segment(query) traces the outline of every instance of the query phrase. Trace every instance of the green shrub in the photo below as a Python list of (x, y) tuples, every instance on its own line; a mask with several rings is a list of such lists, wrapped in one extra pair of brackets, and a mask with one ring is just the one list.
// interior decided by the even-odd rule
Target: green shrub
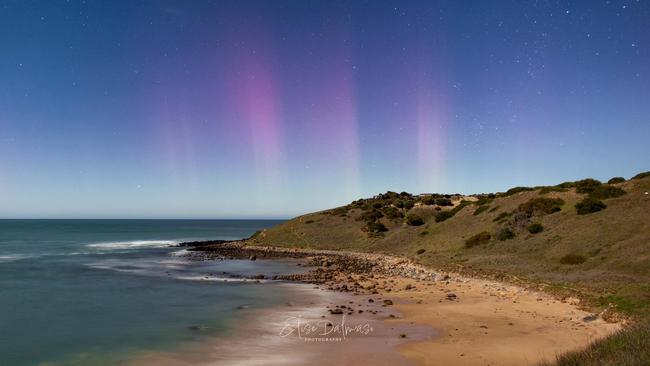
[(484, 212), (489, 209), (489, 205), (481, 205), (483, 206), (479, 206), (474, 212), (473, 215), (478, 215)]
[(383, 204), (380, 202), (376, 202), (372, 204), (372, 208), (377, 209), (379, 209), (383, 207)]
[(382, 209), (382, 211), (385, 216), (386, 217), (390, 219), (395, 219), (403, 217), (403, 216), (402, 212), (398, 209), (394, 207), (390, 206), (387, 206)]
[(502, 228), (497, 234), (497, 236), (496, 236), (498, 240), (503, 241), (514, 238), (515, 236), (515, 234), (511, 229), (507, 228)]
[(370, 211), (365, 211), (359, 216), (358, 220), (361, 221), (365, 221), (368, 223), (373, 222), (383, 217), (383, 215), (380, 211), (376, 210), (368, 210)]
[(422, 254), (427, 250), (423, 249), (418, 249), (420, 250), (417, 250), (416, 254), (420, 255), (421, 254)]
[(388, 230), (382, 223), (378, 222), (369, 222), (367, 225), (367, 229), (369, 233), (377, 233), (389, 231)]
[(555, 186), (557, 187), (567, 189), (567, 188), (571, 188), (575, 187), (576, 183), (577, 182), (568, 181), (566, 182), (561, 183)]
[(640, 173), (631, 178), (633, 179), (640, 179), (648, 177), (650, 177), (650, 171), (645, 172), (641, 173)]
[(419, 226), (424, 224), (424, 220), (418, 215), (414, 213), (411, 213), (406, 216), (406, 221), (408, 225), (415, 226)]
[(314, 223), (314, 220), (313, 220), (309, 219), (311, 220), (307, 220), (306, 219), (305, 224), (309, 224)]
[(613, 184), (622, 183), (626, 181), (625, 178), (621, 177), (614, 177), (607, 181), (608, 184)]
[(602, 184), (600, 181), (590, 178), (588, 178), (575, 182), (576, 193), (591, 193), (594, 189)]
[(422, 198), (421, 202), (425, 205), (435, 205), (436, 203), (436, 199), (432, 196), (426, 196)]
[(346, 215), (349, 210), (348, 206), (343, 206), (330, 210), (329, 213), (330, 215), (337, 216), (341, 216)]
[(404, 202), (404, 207), (407, 211), (408, 210), (414, 207), (415, 203), (415, 201), (413, 200), (408, 200)]
[(534, 198), (526, 202), (519, 205), (517, 211), (526, 213), (528, 216), (532, 216), (538, 213), (547, 214), (551, 214), (555, 212), (561, 211), (561, 208), (564, 203), (563, 199), (557, 198), (553, 198), (540, 197)]
[(480, 245), (487, 244), (490, 240), (492, 235), (488, 232), (481, 232), (471, 237), (465, 241), (465, 245), (468, 249), (469, 248)]
[(398, 208), (404, 208), (405, 205), (403, 201), (399, 200), (395, 200), (393, 203), (394, 206)]
[(580, 202), (575, 205), (578, 214), (581, 215), (588, 214), (600, 211), (607, 207), (603, 202), (595, 198), (588, 196)]
[(515, 188), (511, 188), (504, 193), (501, 194), (501, 196), (505, 197), (513, 195), (517, 193), (528, 191), (532, 191), (536, 189), (535, 188), (529, 187), (513, 187)]
[(453, 206), (453, 205), (452, 201), (448, 198), (438, 198), (436, 199), (435, 200), (435, 204), (436, 204), (440, 206)]
[(499, 206), (495, 206), (495, 207), (489, 210), (488, 212), (490, 213), (495, 211), (499, 209), (501, 207)]
[(435, 214), (435, 221), (437, 222), (441, 222), (446, 220), (454, 216), (455, 213), (451, 210), (448, 210), (444, 211), (440, 211)]
[(544, 228), (543, 227), (541, 224), (537, 223), (533, 223), (527, 228), (530, 233), (534, 234), (542, 232)]
[(503, 220), (511, 216), (513, 214), (509, 212), (502, 212), (492, 221), (494, 222), (498, 222)]
[(494, 198), (493, 194), (489, 195), (486, 195), (480, 196), (478, 200), (475, 203), (479, 205), (480, 206), (486, 205), (490, 203), (494, 200)]
[(565, 264), (575, 265), (583, 263), (586, 261), (586, 258), (583, 256), (575, 254), (568, 254), (566, 255), (560, 259), (560, 263)]
[(454, 216), (459, 212), (466, 206), (472, 204), (472, 202), (471, 201), (463, 200), (457, 206), (450, 210), (444, 211), (438, 211), (435, 215), (435, 221), (437, 222), (441, 222), (446, 220)]
[(545, 186), (540, 189), (539, 194), (542, 195), (547, 194), (553, 192), (566, 192), (567, 190), (566, 188), (562, 188), (557, 186)]
[(609, 185), (600, 185), (593, 190), (589, 195), (593, 198), (598, 199), (604, 199), (618, 197), (626, 194), (626, 191), (620, 188)]

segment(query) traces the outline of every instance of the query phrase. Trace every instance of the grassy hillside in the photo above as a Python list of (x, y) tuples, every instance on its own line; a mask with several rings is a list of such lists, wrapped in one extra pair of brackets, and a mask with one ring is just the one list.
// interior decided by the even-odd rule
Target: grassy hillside
[(550, 291), (568, 293), (577, 292), (594, 307), (615, 309), (619, 313), (645, 318), (650, 314), (650, 176), (646, 173), (629, 180), (614, 179), (608, 184), (588, 179), (576, 182), (568, 182), (550, 187), (517, 187), (503, 193), (470, 196), (450, 195), (415, 196), (405, 193), (388, 192), (368, 199), (362, 199), (345, 206), (301, 216), (253, 236), (253, 243), (266, 245), (377, 252), (406, 256), (431, 267), (477, 275), (504, 277), (508, 280), (536, 284)]

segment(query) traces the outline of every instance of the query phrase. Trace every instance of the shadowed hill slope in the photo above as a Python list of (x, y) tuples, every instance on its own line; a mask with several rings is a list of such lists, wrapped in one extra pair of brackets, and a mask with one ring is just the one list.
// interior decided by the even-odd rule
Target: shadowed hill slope
[(577, 292), (592, 305), (598, 307), (613, 307), (619, 312), (646, 317), (650, 310), (650, 188), (650, 175), (643, 173), (628, 181), (614, 180), (609, 185), (590, 179), (547, 187), (516, 187), (504, 193), (468, 196), (454, 195), (417, 195), (389, 192), (368, 199), (362, 199), (345, 206), (301, 216), (256, 234), (250, 241), (259, 245), (376, 252), (405, 256), (430, 267), (482, 276), (502, 277), (508, 280), (535, 283), (549, 291), (565, 293)]

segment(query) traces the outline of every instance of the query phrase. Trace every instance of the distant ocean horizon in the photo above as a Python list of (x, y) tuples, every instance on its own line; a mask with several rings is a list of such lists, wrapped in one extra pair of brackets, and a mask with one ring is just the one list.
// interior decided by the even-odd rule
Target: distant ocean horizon
[(291, 297), (291, 288), (269, 284), (257, 284), (233, 280), (224, 282), (219, 279), (241, 278), (258, 273), (270, 275), (296, 270), (295, 264), (281, 261), (191, 261), (181, 255), (185, 249), (173, 246), (184, 241), (215, 239), (242, 239), (257, 231), (278, 224), (283, 220), (93, 219), (2, 219), (0, 223), (0, 364), (17, 366), (41, 364), (56, 365), (98, 365), (122, 362), (138, 351), (174, 350), (177, 346), (228, 333), (231, 326), (240, 316), (242, 306), (248, 309), (263, 309), (275, 306)]

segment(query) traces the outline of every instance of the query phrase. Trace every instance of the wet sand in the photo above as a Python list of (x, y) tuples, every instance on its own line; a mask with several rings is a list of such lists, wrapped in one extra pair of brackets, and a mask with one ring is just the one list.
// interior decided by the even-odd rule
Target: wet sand
[[(292, 250), (290, 256), (307, 258), (314, 267), (310, 272), (281, 278), (307, 282), (282, 284), (298, 290), (295, 301), (280, 307), (249, 313), (241, 325), (237, 324), (231, 336), (210, 339), (181, 353), (141, 353), (132, 358), (132, 365), (184, 366), (189, 365), (535, 365), (544, 360), (551, 360), (561, 353), (586, 347), (590, 342), (619, 330), (622, 324), (608, 322), (600, 316), (580, 309), (578, 299), (555, 299), (548, 295), (516, 286), (490, 281), (434, 272), (401, 258), (359, 253), (351, 254)], [(229, 256), (250, 257), (249, 249), (238, 247), (235, 252), (229, 249)], [(341, 338), (342, 322), (354, 329), (342, 339), (320, 340), (316, 338)], [(257, 247), (253, 254), (273, 257), (273, 249)], [(364, 333), (359, 332), (357, 326), (371, 327), (372, 331)], [(296, 327), (298, 319), (303, 326), (299, 335)], [(217, 250), (207, 256), (212, 259), (219, 254)], [(333, 327), (323, 326), (330, 321)]]
[[(383, 297), (378, 295), (366, 296), (336, 292), (306, 284), (283, 284), (283, 286), (292, 286), (298, 295), (295, 301), (276, 308), (249, 312), (235, 326), (231, 335), (208, 338), (200, 344), (189, 344), (175, 352), (143, 351), (132, 354), (127, 365), (147, 366), (234, 365), (416, 365), (398, 351), (398, 347), (409, 342), (434, 339), (438, 334), (432, 326), (390, 322), (403, 316), (399, 310), (392, 306), (384, 306)], [(332, 314), (329, 310), (345, 305), (343, 314)], [(399, 335), (407, 335), (406, 339)]]

